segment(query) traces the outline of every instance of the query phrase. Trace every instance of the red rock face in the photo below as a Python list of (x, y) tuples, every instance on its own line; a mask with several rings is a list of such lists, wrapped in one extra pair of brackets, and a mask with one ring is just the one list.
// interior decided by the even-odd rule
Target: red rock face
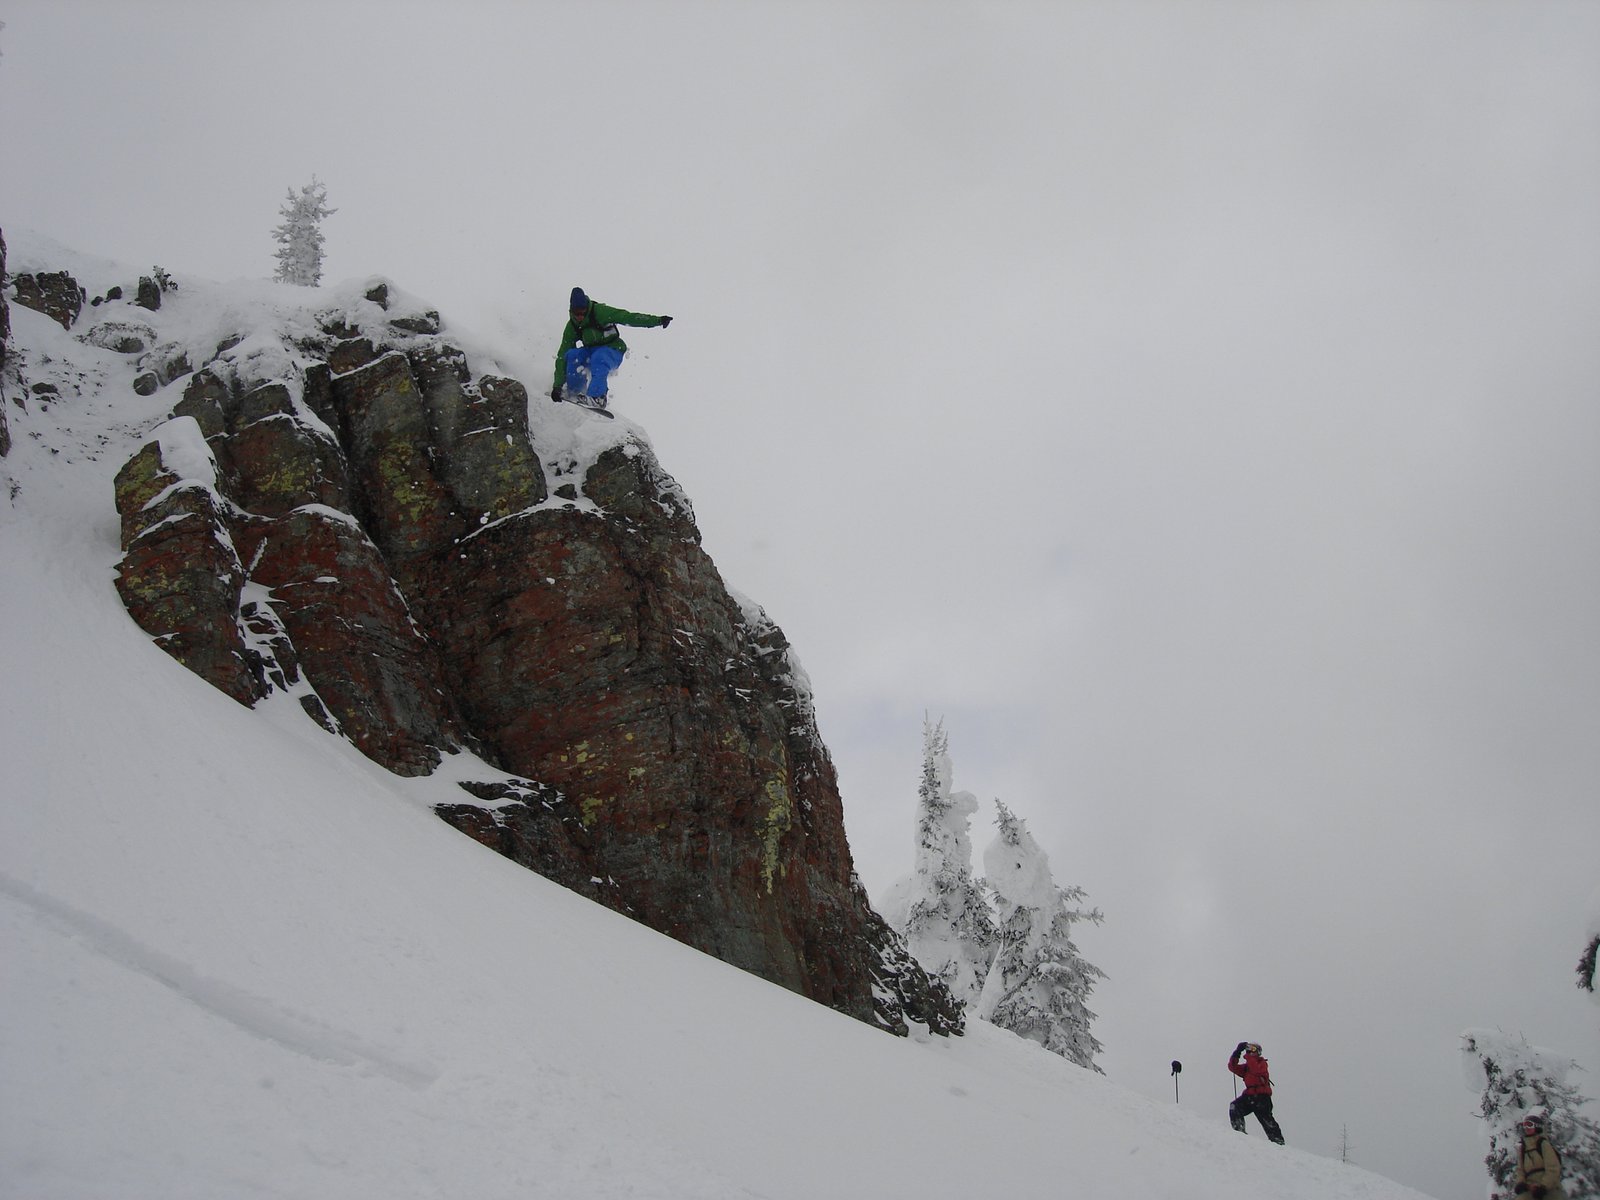
[(440, 671), (434, 646), (416, 628), (378, 550), (356, 523), (322, 507), (303, 507), (271, 524), (252, 559), (251, 580), (270, 589), (272, 603), (311, 686), (351, 741), (367, 755), (401, 775), (424, 775), (439, 765), (441, 749), (453, 749), (464, 743), (459, 719), (438, 686)]
[(470, 377), (462, 353), (430, 332), (390, 337), (335, 327), (318, 359), (293, 380), (228, 382), (223, 363), (192, 377), (177, 411), (198, 421), (217, 464), (215, 487), (183, 486), (155, 442), (130, 461), (117, 487), (126, 548), (120, 585), (133, 616), (179, 659), (245, 703), (303, 679), (303, 702), (375, 760), (404, 775), (431, 772), (443, 753), (465, 746), (524, 782), (476, 784), (439, 815), (488, 846), (691, 945), (863, 1020), (904, 1032), (907, 1019), (958, 1032), (960, 1014), (870, 908), (853, 872), (835, 774), (779, 629), (733, 600), (703, 548), (687, 501), (644, 444), (626, 440), (601, 455), (567, 499), (551, 498), (529, 430), (526, 391), (512, 380)]
[(268, 692), (241, 628), (239, 614), (245, 572), (228, 532), (220, 499), (203, 481), (184, 480), (164, 466), (159, 445), (150, 444), (124, 466), (116, 480), (125, 551), (116, 586), (130, 614), (173, 657), (242, 703), (253, 704)]

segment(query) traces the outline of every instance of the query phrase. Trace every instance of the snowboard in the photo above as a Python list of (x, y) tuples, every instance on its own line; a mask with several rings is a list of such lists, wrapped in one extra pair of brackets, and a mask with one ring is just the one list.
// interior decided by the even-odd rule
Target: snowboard
[(610, 413), (606, 407), (604, 401), (591, 398), (585, 394), (568, 391), (563, 391), (561, 398), (564, 402), (570, 403), (610, 419), (614, 419), (614, 414)]

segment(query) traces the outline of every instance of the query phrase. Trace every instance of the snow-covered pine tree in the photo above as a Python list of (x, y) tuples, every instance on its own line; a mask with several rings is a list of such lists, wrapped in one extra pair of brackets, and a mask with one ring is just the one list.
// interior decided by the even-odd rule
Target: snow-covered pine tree
[(969, 827), (978, 805), (972, 793), (951, 791), (953, 773), (943, 721), (935, 724), (925, 719), (923, 764), (919, 795), (916, 857), (912, 876), (898, 884), (884, 915), (902, 931), (910, 951), (923, 968), (943, 982), (956, 1000), (970, 1008), (979, 996), (999, 938), (981, 882), (974, 878)]
[[(1597, 956), (1600, 952), (1600, 932), (1591, 937), (1580, 959), (1577, 969), (1579, 987), (1592, 994), (1596, 994), (1596, 978)], [(1600, 918), (1595, 923), (1600, 926)]]
[(323, 219), (337, 211), (328, 207), (326, 201), (326, 186), (313, 176), (312, 182), (301, 189), (299, 195), (289, 188), (286, 201), (280, 211), (283, 221), (272, 233), (280, 248), (275, 252), (278, 263), (274, 278), (279, 281), (302, 286), (317, 286), (322, 276), (324, 236), (319, 226)]
[(1463, 1034), (1463, 1061), (1469, 1086), (1480, 1093), (1479, 1111), (1488, 1131), (1488, 1152), (1484, 1160), (1490, 1179), (1489, 1200), (1510, 1200), (1520, 1139), (1519, 1123), (1529, 1112), (1545, 1115), (1546, 1132), (1562, 1158), (1563, 1188), (1570, 1200), (1595, 1200), (1600, 1197), (1600, 1126), (1582, 1111), (1586, 1101), (1565, 1078), (1577, 1065), (1553, 1052), (1530, 1046), (1524, 1038), (1508, 1036), (1497, 1031), (1470, 1030)]
[(987, 883), (996, 892), (1001, 942), (981, 995), (977, 1016), (1032, 1040), (1078, 1065), (1099, 1071), (1093, 1058), (1104, 1049), (1090, 1030), (1095, 1015), (1086, 1005), (1095, 983), (1104, 973), (1084, 959), (1072, 940), (1072, 926), (1081, 919), (1099, 923), (1103, 914), (1074, 908), (1086, 895), (1079, 887), (1060, 888), (1054, 883), (1046, 854), (1016, 816), (997, 800), (999, 833), (983, 854)]

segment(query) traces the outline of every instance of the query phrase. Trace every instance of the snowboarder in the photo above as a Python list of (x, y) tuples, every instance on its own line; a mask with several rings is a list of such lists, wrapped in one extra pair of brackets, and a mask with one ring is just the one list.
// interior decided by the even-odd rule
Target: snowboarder
[(1234, 1099), (1229, 1109), (1231, 1127), (1240, 1132), (1246, 1132), (1245, 1118), (1252, 1113), (1256, 1115), (1268, 1139), (1276, 1144), (1284, 1144), (1283, 1134), (1273, 1115), (1272, 1088), (1267, 1061), (1259, 1044), (1240, 1042), (1229, 1061), (1228, 1070), (1245, 1081), (1244, 1093)]
[(1528, 1114), (1521, 1123), (1522, 1140), (1519, 1149), (1513, 1190), (1515, 1194), (1531, 1196), (1533, 1200), (1565, 1200), (1565, 1193), (1561, 1185), (1562, 1171), (1561, 1159), (1554, 1145), (1544, 1133), (1544, 1119), (1536, 1114)]
[(557, 355), (551, 397), (553, 401), (569, 400), (605, 412), (609, 376), (621, 363), (628, 348), (618, 333), (618, 325), (638, 327), (668, 327), (672, 317), (640, 314), (591, 301), (581, 288), (574, 287), (570, 295), (569, 316)]

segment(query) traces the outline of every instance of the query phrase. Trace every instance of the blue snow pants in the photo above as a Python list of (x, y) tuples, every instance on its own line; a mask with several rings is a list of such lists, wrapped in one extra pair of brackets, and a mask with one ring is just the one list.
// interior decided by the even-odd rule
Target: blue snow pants
[(607, 395), (609, 375), (622, 363), (623, 353), (608, 344), (592, 347), (577, 347), (568, 351), (565, 357), (567, 369), (565, 389), (603, 401)]

